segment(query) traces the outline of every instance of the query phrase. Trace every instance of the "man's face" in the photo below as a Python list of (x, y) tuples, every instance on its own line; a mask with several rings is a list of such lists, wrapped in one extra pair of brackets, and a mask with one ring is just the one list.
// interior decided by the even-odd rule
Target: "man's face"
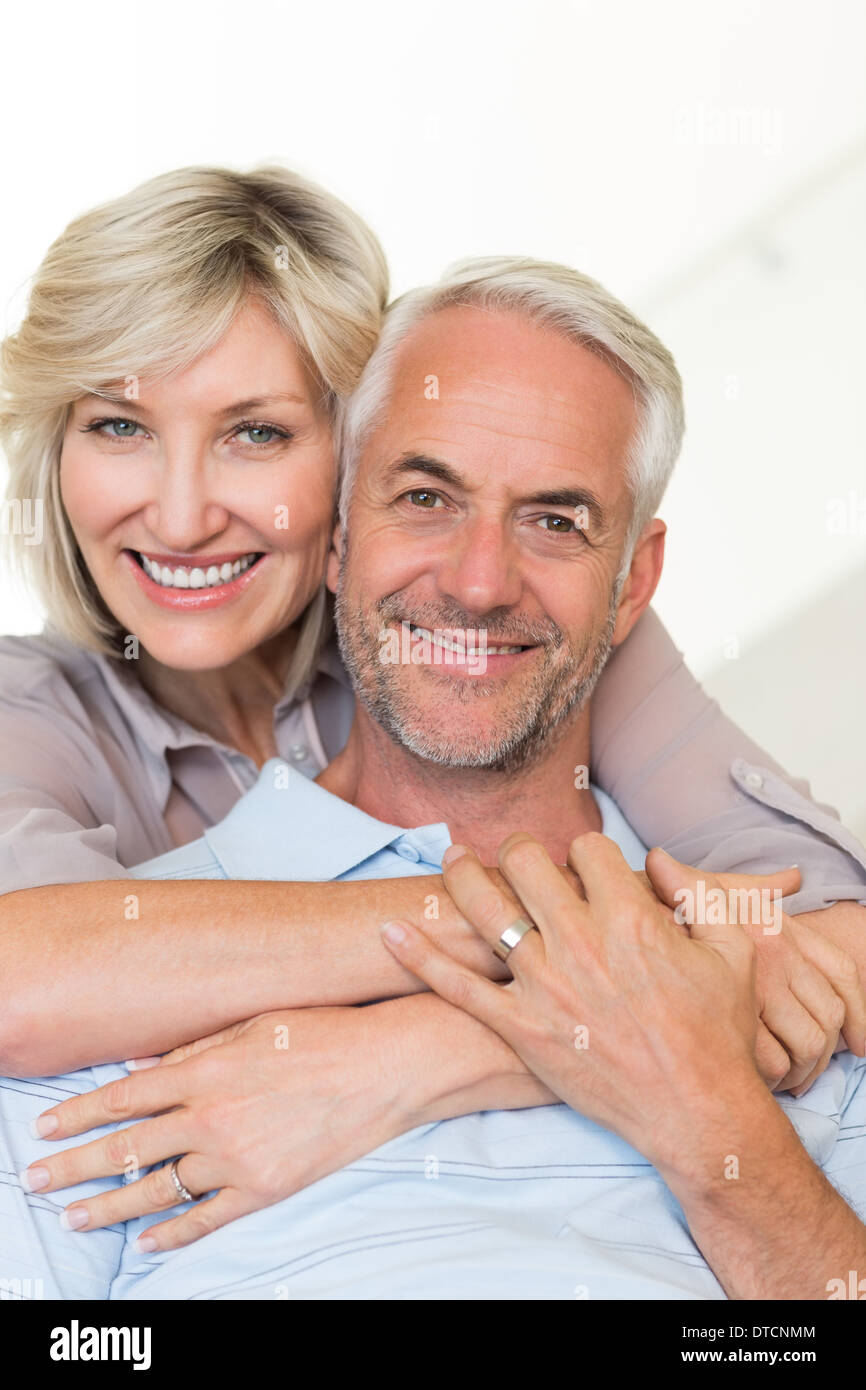
[(569, 714), (584, 704), (614, 641), (619, 639), (614, 589), (631, 512), (624, 462), (637, 417), (631, 386), (612, 367), (582, 347), (515, 314), (460, 306), (434, 313), (414, 330), (400, 349), (387, 407), (360, 458), (347, 521), (349, 543), (329, 558), (329, 586), (336, 591), (340, 646), (362, 702), (392, 737), (425, 759), (449, 766), (511, 768), (532, 759)]

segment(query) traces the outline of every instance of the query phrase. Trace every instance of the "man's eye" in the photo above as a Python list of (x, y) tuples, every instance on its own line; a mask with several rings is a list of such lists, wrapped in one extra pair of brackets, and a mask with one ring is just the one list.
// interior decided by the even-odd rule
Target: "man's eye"
[(550, 531), (562, 534), (573, 532), (579, 529), (571, 519), (557, 514), (549, 514), (539, 518), (537, 524)]
[(441, 501), (438, 495), (434, 492), (427, 490), (414, 490), (406, 494), (406, 495), (414, 506), (430, 509), (435, 508), (437, 503)]

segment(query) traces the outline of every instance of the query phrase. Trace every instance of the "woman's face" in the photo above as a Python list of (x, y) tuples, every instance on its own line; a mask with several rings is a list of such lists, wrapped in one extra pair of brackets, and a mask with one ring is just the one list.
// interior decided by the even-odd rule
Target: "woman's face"
[(89, 572), (112, 614), (155, 660), (175, 669), (202, 670), (224, 667), (282, 631), (299, 617), (321, 582), (331, 529), (336, 465), (330, 423), (320, 401), (321, 389), (305, 366), (294, 343), (257, 300), (250, 300), (219, 344), (184, 371), (154, 383), (128, 378), (112, 398), (85, 396), (71, 410), (62, 448), (60, 480), (63, 502)]

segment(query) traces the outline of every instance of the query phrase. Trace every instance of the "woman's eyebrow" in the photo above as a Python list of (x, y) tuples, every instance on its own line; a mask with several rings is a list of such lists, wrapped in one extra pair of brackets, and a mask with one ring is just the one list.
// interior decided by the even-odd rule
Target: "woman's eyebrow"
[(217, 413), (221, 415), (228, 415), (236, 413), (243, 413), (277, 403), (290, 403), (302, 405), (308, 404), (308, 398), (300, 393), (288, 392), (270, 394), (237, 401), (223, 408)]
[[(220, 408), (213, 413), (220, 417), (238, 413), (244, 413), (278, 403), (291, 403), (303, 405), (308, 404), (308, 398), (301, 393), (283, 392), (248, 398)], [(98, 392), (91, 392), (81, 399), (83, 403), (94, 402), (102, 402), (140, 412), (145, 408), (136, 399), (131, 399), (121, 392), (116, 393), (107, 390)]]

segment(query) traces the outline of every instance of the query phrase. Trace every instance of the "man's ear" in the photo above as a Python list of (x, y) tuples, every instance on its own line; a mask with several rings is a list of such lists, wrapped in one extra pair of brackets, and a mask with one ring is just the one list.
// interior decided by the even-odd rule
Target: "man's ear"
[(663, 567), (666, 525), (661, 519), (655, 518), (644, 527), (635, 546), (629, 571), (624, 583), (618, 606), (616, 623), (611, 646), (618, 646), (624, 641), (650, 602), (658, 584)]
[(339, 521), (335, 524), (332, 534), (326, 565), (326, 586), (332, 593), (336, 593), (343, 550), (342, 526)]

